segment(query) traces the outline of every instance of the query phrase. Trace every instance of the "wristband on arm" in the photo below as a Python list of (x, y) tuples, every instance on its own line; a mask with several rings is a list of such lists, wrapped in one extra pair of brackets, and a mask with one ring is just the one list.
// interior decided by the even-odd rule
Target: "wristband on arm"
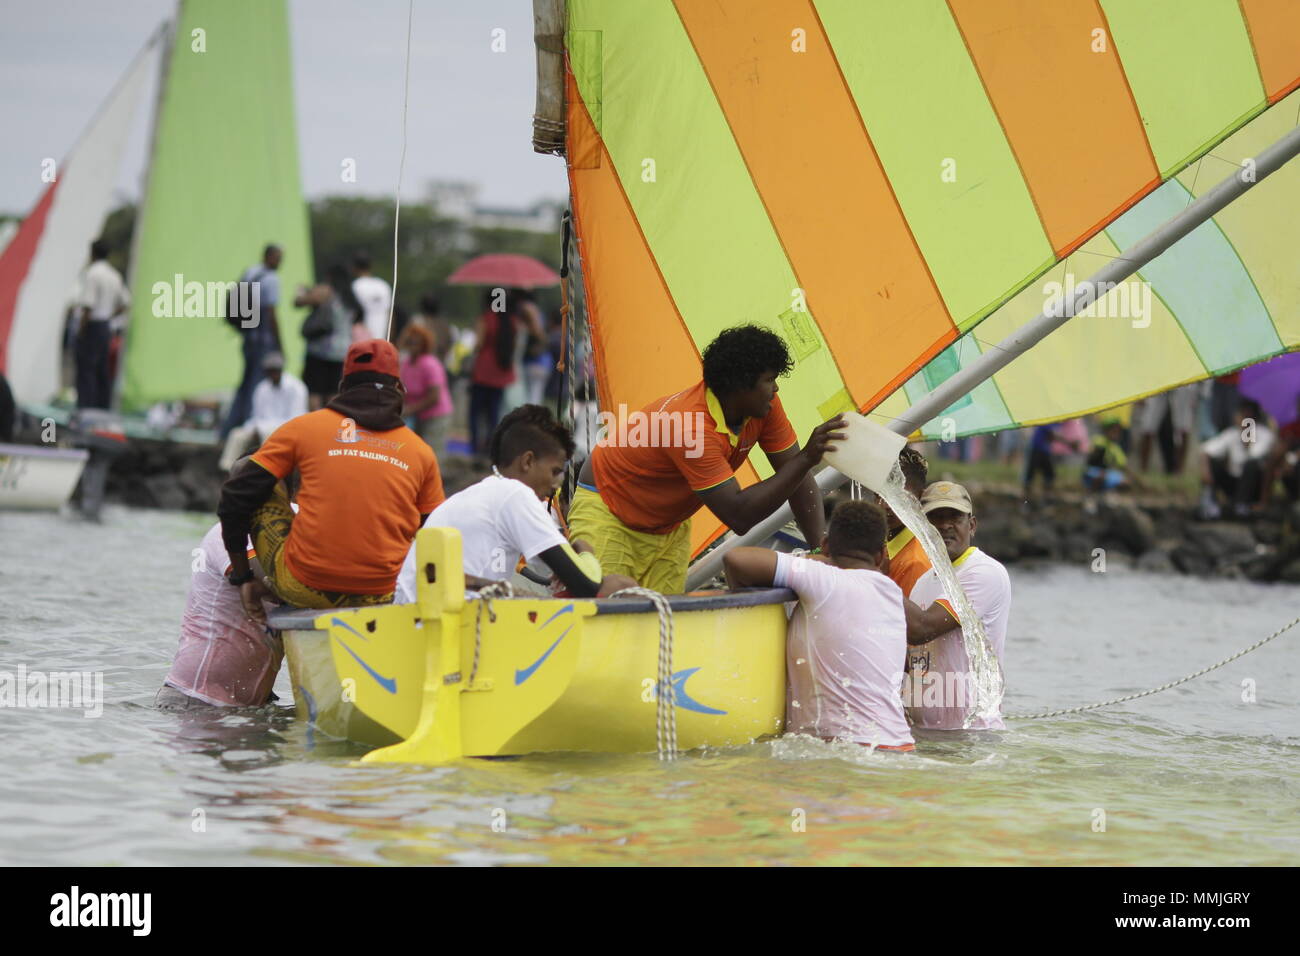
[(576, 553), (569, 543), (566, 542), (543, 551), (538, 555), (574, 597), (594, 597), (599, 591), (601, 582), (603, 577), (598, 560), (592, 553)]

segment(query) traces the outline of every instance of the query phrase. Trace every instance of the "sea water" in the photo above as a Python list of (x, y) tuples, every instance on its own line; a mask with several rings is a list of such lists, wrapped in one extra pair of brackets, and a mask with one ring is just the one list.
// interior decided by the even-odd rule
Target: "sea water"
[[(76, 707), (0, 709), (0, 863), (120, 865), (451, 864), (879, 864), (1296, 865), (1300, 854), (1300, 635), (1292, 631), (1232, 664), (1180, 687), (1114, 708), (1043, 721), (1009, 721), (1006, 732), (918, 732), (916, 754), (868, 754), (860, 747), (794, 737), (687, 754), (668, 764), (650, 754), (552, 754), (502, 760), (467, 760), (445, 767), (356, 764), (362, 748), (321, 737), (284, 707), (196, 714), (159, 713), (150, 704), (174, 653), (195, 548), (213, 517), (109, 507), (101, 526), (57, 516), (0, 514), (0, 671), (100, 673), (105, 700), (97, 718)], [(1026, 713), (1088, 703), (1162, 684), (1259, 640), (1300, 613), (1300, 587), (1138, 573), (1111, 560), (1102, 574), (1081, 566), (1009, 567), (1013, 596), (1006, 650), (1006, 711)], [(287, 705), (293, 694), (283, 671), (275, 689)]]

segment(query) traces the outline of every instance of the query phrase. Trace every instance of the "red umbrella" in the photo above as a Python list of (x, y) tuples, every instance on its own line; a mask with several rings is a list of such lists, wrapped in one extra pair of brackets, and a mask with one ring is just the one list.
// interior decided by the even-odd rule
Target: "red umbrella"
[(480, 285), (527, 289), (554, 286), (560, 283), (560, 276), (543, 263), (531, 257), (518, 254), (490, 254), (477, 257), (464, 264), (447, 279), (448, 284)]

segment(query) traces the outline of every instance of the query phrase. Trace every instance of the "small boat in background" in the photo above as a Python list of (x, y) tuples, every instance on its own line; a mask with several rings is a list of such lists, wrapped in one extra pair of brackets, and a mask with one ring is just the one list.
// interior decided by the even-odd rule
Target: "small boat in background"
[(88, 450), (30, 445), (0, 444), (0, 510), (57, 510), (67, 501), (76, 487), (89, 456)]

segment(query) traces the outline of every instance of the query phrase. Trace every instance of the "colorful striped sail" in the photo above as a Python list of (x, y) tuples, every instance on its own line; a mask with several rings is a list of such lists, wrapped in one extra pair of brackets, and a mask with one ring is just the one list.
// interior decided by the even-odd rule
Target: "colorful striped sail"
[[(1183, 384), (1225, 373), (1300, 347), (1300, 270), (1296, 266), (1300, 235), (1300, 162), (1286, 165), (1043, 341), (923, 427), (925, 437), (948, 438), (1060, 420), (1105, 409)], [(1236, 170), (1243, 158), (1253, 156), (1295, 127), (1300, 110), (1300, 90), (1215, 147), (1211, 154), (1165, 183), (943, 352), (875, 410), (877, 416), (891, 421), (953, 373), (1033, 318), (1061, 286), (1080, 281)]]
[[(958, 338), (1022, 295), (1043, 299), (1035, 284), (1064, 261), (1109, 252), (1142, 234), (1149, 220), (1201, 186), (1174, 177), (1256, 116), (1286, 113), (1270, 109), (1300, 84), (1300, 5), (1280, 0), (1063, 0), (1045, 5), (1009, 0), (686, 0), (634, 3), (611, 0), (570, 0), (568, 7), (568, 161), (604, 407), (637, 406), (699, 378), (699, 352), (721, 329), (744, 321), (763, 324), (784, 335), (797, 361), (781, 395), (801, 437), (836, 410), (873, 410), (905, 383), (904, 406), (920, 372), (927, 390), (966, 361), (978, 341)], [(1255, 322), (1249, 337), (1227, 334), (1205, 319), (1205, 334), (1223, 349), (1208, 362), (1231, 361), (1248, 347), (1270, 354), (1285, 347)], [(770, 471), (757, 455), (739, 476), (747, 482)], [(696, 547), (717, 534), (716, 522), (696, 521)], [(1000, 338), (981, 326), (980, 341)]]
[[(287, 9), (284, 0), (182, 0), (156, 126), (145, 200), (138, 219), (131, 288), (133, 299), (121, 393), (122, 408), (137, 409), (161, 400), (230, 393), (242, 376), (241, 341), (212, 306), (206, 283), (231, 282), (256, 261), (268, 241), (281, 244), (279, 323), (289, 368), (299, 364), (303, 345), (292, 300), (296, 286), (312, 282), (312, 256), (307, 211), (300, 186)], [(202, 305), (186, 291), (191, 281), (204, 287)], [(185, 301), (175, 302), (178, 283)]]

